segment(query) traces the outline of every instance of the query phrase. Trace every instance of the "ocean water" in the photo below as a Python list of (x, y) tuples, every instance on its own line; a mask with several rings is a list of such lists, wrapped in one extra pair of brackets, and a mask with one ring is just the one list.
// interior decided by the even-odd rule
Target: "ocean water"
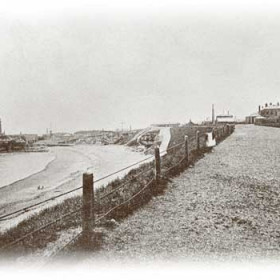
[[(147, 158), (146, 154), (133, 151), (131, 148), (125, 146), (111, 145), (106, 146), (90, 145), (79, 145), (68, 147), (52, 147), (48, 153), (24, 153), (0, 154), (0, 215), (6, 214), (11, 212), (52, 197), (73, 189), (82, 185), (82, 174), (87, 171), (93, 172), (95, 181), (98, 179), (143, 159)], [(19, 222), (33, 213), (60, 201), (67, 197), (64, 197), (59, 200), (34, 208), (30, 211), (19, 215), (15, 215), (5, 220), (0, 221), (0, 231), (3, 231), (15, 225)], [(116, 178), (124, 176), (130, 170), (128, 169), (95, 184), (95, 188), (105, 185)], [(82, 193), (81, 189), (71, 195), (78, 195)]]
[(33, 174), (41, 171), (46, 168), (49, 163), (55, 159), (55, 153), (27, 153), (21, 152), (23, 153), (0, 153), (0, 188), (7, 186), (11, 184), (16, 181), (23, 179)]

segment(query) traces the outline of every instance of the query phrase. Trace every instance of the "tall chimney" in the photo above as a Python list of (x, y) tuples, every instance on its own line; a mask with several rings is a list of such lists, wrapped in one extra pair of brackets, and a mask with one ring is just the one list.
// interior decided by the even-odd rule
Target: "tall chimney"
[(0, 121), (0, 135), (2, 135), (2, 127), (1, 118)]
[(259, 114), (261, 110), (261, 106), (259, 104), (258, 109)]
[(214, 104), (212, 104), (212, 124), (215, 124), (215, 113)]

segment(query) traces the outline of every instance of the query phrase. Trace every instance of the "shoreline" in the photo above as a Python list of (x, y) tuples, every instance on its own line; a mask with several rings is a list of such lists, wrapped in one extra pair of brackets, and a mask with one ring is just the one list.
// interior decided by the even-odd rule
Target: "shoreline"
[(33, 176), (38, 174), (47, 169), (50, 164), (56, 159), (56, 155), (53, 159), (48, 162), (44, 168), (38, 171), (35, 171), (34, 173), (27, 175), (26, 176), (11, 183), (0, 187), (0, 192), (3, 189), (13, 186), (13, 185), (23, 181)]
[[(29, 153), (21, 152), (15, 152), (11, 153), (5, 153), (4, 156), (7, 157), (8, 155), (8, 161), (12, 161), (8, 163), (8, 168), (11, 169), (15, 169), (9, 172), (13, 172), (13, 176), (15, 170), (19, 170), (22, 166), (24, 164), (28, 161), (30, 162), (30, 160), (34, 162), (36, 160), (36, 168), (34, 163), (33, 162), (33, 166), (20, 175), (18, 175), (18, 177), (19, 178), (7, 180), (6, 178), (7, 183), (2, 183), (0, 183), (0, 188), (0, 190), (4, 188), (6, 188), (18, 182), (26, 179), (45, 170), (56, 158), (56, 156), (51, 152), (43, 154), (45, 155)], [(6, 164), (7, 164), (7, 161), (2, 162), (1, 161), (4, 157), (0, 155), (0, 169), (2, 173), (6, 172), (5, 168), (7, 168)], [(43, 166), (37, 167), (37, 163), (39, 159), (39, 163)], [(16, 156), (18, 161), (14, 162), (14, 156), (15, 158)], [(2, 179), (5, 182), (5, 178), (0, 178), (0, 182), (1, 182)], [(21, 159), (20, 157), (23, 157), (24, 155), (25, 157)], [(1, 162), (2, 164), (5, 166), (1, 166)], [(37, 161), (36, 159), (37, 157), (38, 159)], [(43, 160), (43, 164), (42, 163)]]

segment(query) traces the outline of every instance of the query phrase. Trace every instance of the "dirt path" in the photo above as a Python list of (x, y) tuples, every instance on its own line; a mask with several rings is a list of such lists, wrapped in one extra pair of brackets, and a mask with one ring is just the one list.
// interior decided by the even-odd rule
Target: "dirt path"
[(151, 202), (123, 221), (112, 231), (105, 235), (103, 248), (86, 262), (93, 262), (98, 259), (113, 260), (129, 260), (134, 259), (143, 261), (153, 259), (161, 260), (215, 258), (231, 258), (238, 259), (243, 258), (270, 257), (279, 255), (280, 245), (280, 150), (280, 129), (275, 128), (251, 126), (236, 126), (236, 132), (215, 148), (212, 153), (208, 154), (192, 168), (187, 170), (170, 183), (164, 195), (154, 198)]

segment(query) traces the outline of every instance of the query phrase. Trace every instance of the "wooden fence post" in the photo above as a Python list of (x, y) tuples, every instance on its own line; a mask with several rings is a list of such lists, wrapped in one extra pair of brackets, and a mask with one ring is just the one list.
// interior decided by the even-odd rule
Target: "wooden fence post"
[(200, 132), (198, 131), (196, 131), (196, 140), (197, 150), (201, 149), (200, 148)]
[(227, 131), (227, 135), (231, 134), (230, 133), (230, 125), (228, 123), (226, 127), (227, 128), (226, 131)]
[(87, 237), (90, 237), (93, 231), (94, 225), (94, 196), (93, 173), (84, 173), (83, 176), (83, 197), (82, 218), (82, 227), (83, 235)]
[(160, 153), (159, 148), (157, 145), (155, 148), (155, 176), (156, 184), (158, 185), (160, 180), (161, 168), (161, 164)]
[(213, 128), (212, 131), (212, 138), (216, 140), (217, 141), (216, 137), (217, 138), (216, 128)]
[(189, 162), (189, 148), (188, 137), (189, 136), (185, 135), (185, 158), (187, 165)]
[(10, 141), (7, 145), (7, 149), (6, 147), (7, 152), (11, 152), (12, 150), (12, 144)]

